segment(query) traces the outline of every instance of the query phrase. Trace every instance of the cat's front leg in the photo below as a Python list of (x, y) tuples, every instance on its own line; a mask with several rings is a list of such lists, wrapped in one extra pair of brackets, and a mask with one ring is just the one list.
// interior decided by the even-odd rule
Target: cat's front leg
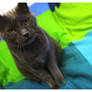
[(53, 46), (51, 46), (48, 53), (48, 68), (52, 75), (56, 83), (56, 86), (59, 87), (61, 83), (62, 84), (64, 81), (64, 77), (59, 68), (57, 64), (55, 52), (55, 50)]

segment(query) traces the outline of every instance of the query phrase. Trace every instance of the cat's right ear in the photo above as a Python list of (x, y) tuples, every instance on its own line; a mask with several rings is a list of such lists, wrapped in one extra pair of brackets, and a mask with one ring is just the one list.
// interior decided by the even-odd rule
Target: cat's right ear
[(7, 17), (5, 16), (0, 15), (0, 32), (3, 31), (9, 22)]
[(18, 3), (18, 4), (16, 8), (16, 12), (18, 15), (22, 15), (22, 16), (26, 14), (29, 14), (30, 13), (27, 3)]

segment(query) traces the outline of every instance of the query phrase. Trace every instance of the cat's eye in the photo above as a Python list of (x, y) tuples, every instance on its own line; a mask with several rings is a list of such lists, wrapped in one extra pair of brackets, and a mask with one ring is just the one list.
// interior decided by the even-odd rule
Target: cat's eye
[(25, 22), (26, 25), (29, 25), (30, 23), (30, 21)]
[(30, 20), (28, 18), (24, 20), (25, 25), (29, 25), (30, 24)]

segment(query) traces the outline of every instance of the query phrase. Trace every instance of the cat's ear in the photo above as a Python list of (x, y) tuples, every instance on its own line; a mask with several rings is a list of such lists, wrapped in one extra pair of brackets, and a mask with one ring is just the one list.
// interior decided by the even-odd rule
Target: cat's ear
[(9, 25), (9, 21), (7, 17), (5, 16), (0, 15), (0, 32), (4, 30), (4, 29), (7, 25), (8, 23)]
[(16, 12), (18, 15), (22, 15), (29, 14), (30, 13), (29, 9), (27, 5), (27, 3), (18, 3), (17, 7), (16, 8)]

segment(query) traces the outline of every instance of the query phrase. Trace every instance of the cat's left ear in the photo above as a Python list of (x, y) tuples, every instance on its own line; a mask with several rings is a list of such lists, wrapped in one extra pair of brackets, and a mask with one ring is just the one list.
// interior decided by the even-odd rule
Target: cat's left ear
[(30, 13), (27, 3), (18, 3), (17, 8), (16, 6), (16, 11), (18, 15), (22, 15)]

